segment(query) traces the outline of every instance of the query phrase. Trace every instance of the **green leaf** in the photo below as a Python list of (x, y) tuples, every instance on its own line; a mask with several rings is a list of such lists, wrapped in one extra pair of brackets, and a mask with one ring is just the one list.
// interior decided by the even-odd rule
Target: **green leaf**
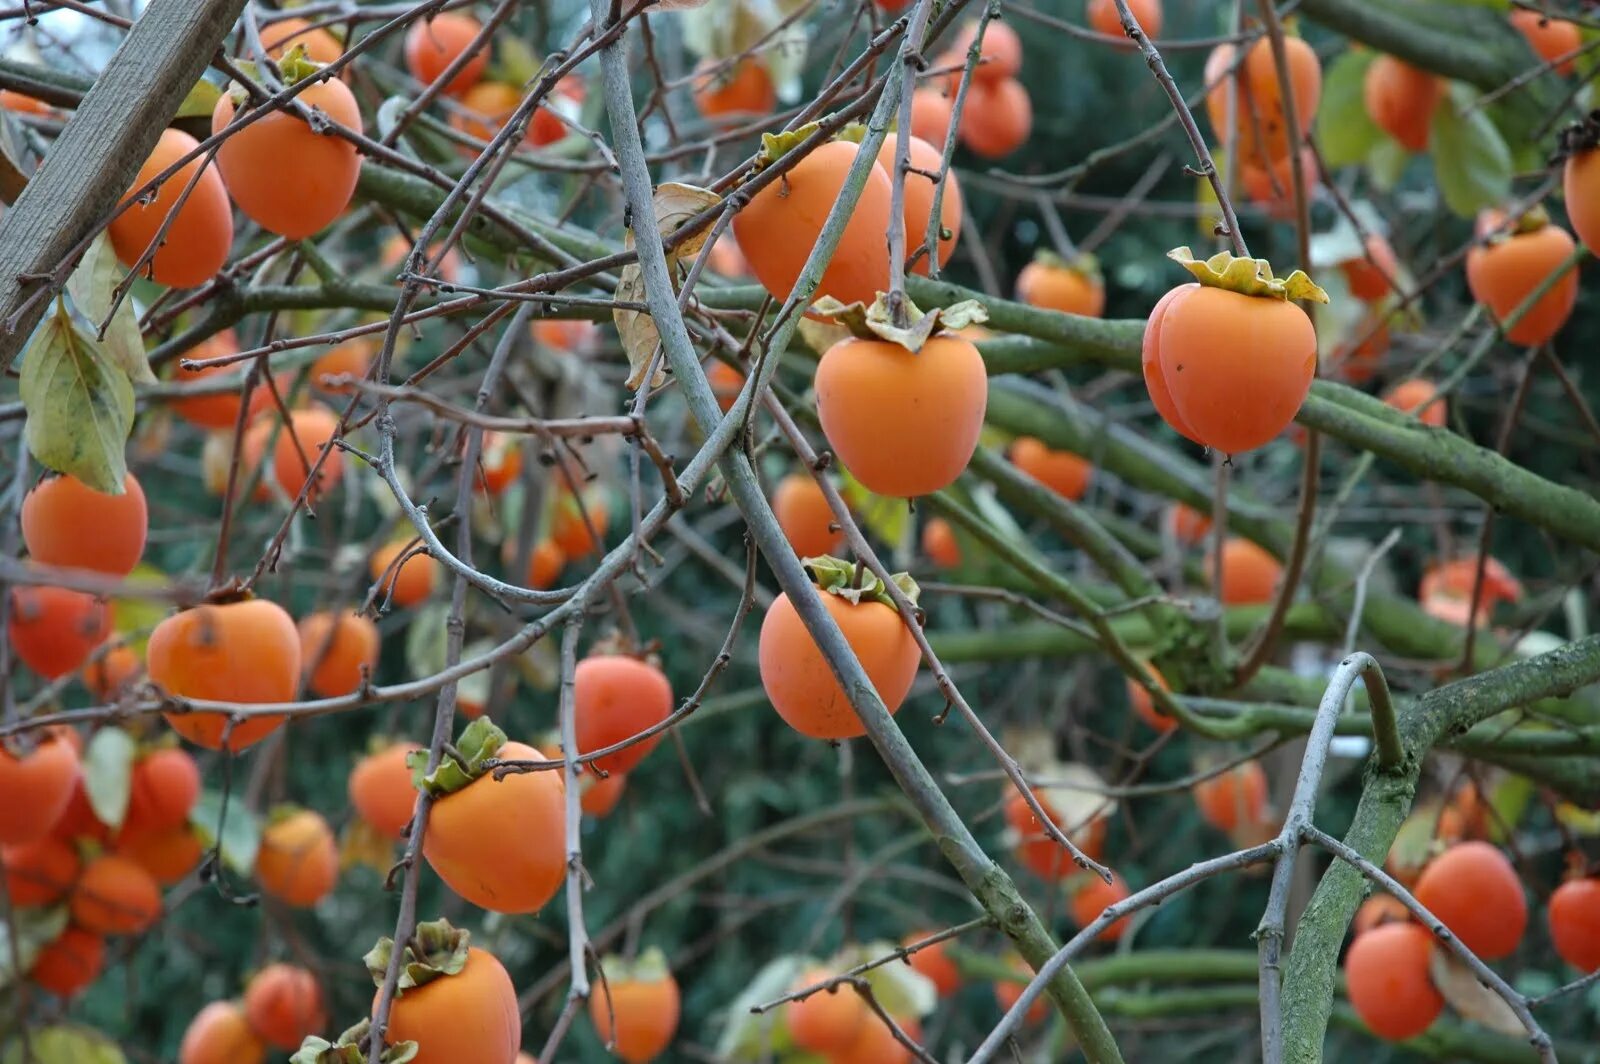
[[(67, 292), (77, 310), (97, 329), (110, 309), (115, 287), (122, 279), (124, 272), (106, 235), (102, 232), (94, 240), (67, 282)], [(154, 384), (157, 380), (148, 363), (145, 345), (131, 301), (125, 297), (106, 327), (102, 350), (113, 365), (120, 367), (133, 383)]]
[(210, 118), (223, 94), (222, 88), (214, 82), (201, 79), (188, 93), (180, 105), (176, 114), (176, 118)]
[(1366, 162), (1369, 175), (1375, 186), (1381, 191), (1390, 192), (1397, 186), (1410, 161), (1409, 153), (1397, 141), (1385, 136), (1373, 145), (1367, 156)]
[[(905, 963), (895, 962), (870, 969), (862, 975), (872, 989), (874, 997), (890, 1015), (902, 1019), (908, 1016), (923, 1017), (932, 1013), (938, 1004), (937, 990), (932, 981)], [(843, 971), (892, 953), (899, 947), (896, 943), (880, 940), (847, 947), (830, 961), (828, 968)]]
[(249, 876), (253, 871), (261, 835), (261, 823), (259, 817), (248, 809), (237, 791), (232, 795), (228, 804), (226, 822), (221, 822), (222, 794), (219, 790), (203, 790), (190, 815), (190, 822), (208, 848), (217, 844), (219, 821), (221, 825), (221, 859), (228, 868), (242, 876)]
[(109, 363), (96, 340), (78, 327), (59, 300), (55, 311), (41, 323), (25, 352), (19, 388), (26, 412), (25, 435), (30, 452), (46, 467), (75, 476), (93, 489), (108, 494), (121, 494), (126, 473), (125, 445), (134, 417), (134, 393), (126, 373)]
[[(9, 985), (19, 970), (25, 972), (31, 968), (41, 949), (54, 940), (65, 930), (69, 920), (69, 910), (65, 904), (50, 908), (17, 908), (11, 921), (0, 921), (0, 988)], [(16, 934), (15, 956), (17, 964), (13, 966), (13, 949), (10, 938), (14, 926)]]
[(791, 1045), (781, 1008), (762, 1014), (751, 1013), (751, 1008), (782, 995), (789, 989), (806, 966), (806, 958), (791, 954), (777, 957), (762, 967), (746, 985), (744, 990), (727, 1008), (725, 1025), (714, 1055), (719, 1059), (744, 1062), (763, 1059), (770, 1050), (783, 1050)]
[(138, 746), (128, 733), (117, 727), (99, 729), (89, 741), (85, 749), (83, 778), (87, 799), (97, 818), (111, 829), (120, 829), (126, 816), (131, 790), (131, 773)]
[(1489, 117), (1481, 110), (1463, 111), (1472, 98), (1472, 92), (1453, 82), (1449, 97), (1437, 107), (1433, 117), (1431, 143), (1436, 178), (1445, 203), (1452, 212), (1464, 218), (1472, 218), (1482, 209), (1504, 203), (1511, 193), (1513, 162), (1509, 147)]
[(1373, 52), (1345, 50), (1325, 69), (1321, 99), (1315, 122), (1316, 141), (1329, 169), (1362, 163), (1378, 143), (1387, 139), (1368, 114), (1364, 99), (1364, 81), (1367, 68), (1376, 56)]
[(405, 661), (413, 676), (427, 676), (442, 671), (446, 663), (446, 628), (449, 611), (448, 603), (436, 602), (422, 606), (413, 613), (406, 632)]
[(539, 75), (544, 64), (527, 43), (514, 35), (504, 35), (505, 39), (496, 41), (501, 80), (520, 86), (530, 83)]
[(82, 1027), (55, 1026), (46, 1028), (30, 1030), (26, 1045), (19, 1039), (8, 1046), (2, 1064), (126, 1064), (126, 1057), (115, 1043), (97, 1031)]
[(839, 489), (844, 501), (863, 527), (883, 542), (891, 545), (900, 543), (911, 518), (910, 507), (906, 500), (876, 495), (862, 485), (845, 468), (839, 467)]

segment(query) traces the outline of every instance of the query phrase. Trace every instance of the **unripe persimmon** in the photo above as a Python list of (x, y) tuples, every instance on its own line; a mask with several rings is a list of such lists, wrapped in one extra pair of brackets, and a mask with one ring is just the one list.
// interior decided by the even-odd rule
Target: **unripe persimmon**
[(52, 586), (31, 586), (12, 588), (7, 632), (16, 658), (44, 679), (51, 680), (77, 670), (110, 633), (110, 612), (105, 602), (87, 594)]
[(207, 1005), (197, 1014), (185, 1032), (180, 1048), (178, 1064), (261, 1064), (266, 1058), (266, 1047), (251, 1029), (240, 1004), (229, 1001), (218, 1001)]
[(255, 973), (246, 987), (243, 1002), (247, 1020), (252, 1030), (272, 1047), (288, 1053), (298, 1049), (306, 1036), (316, 1034), (326, 1026), (327, 1019), (316, 977), (307, 969), (276, 962)]
[(1220, 774), (1196, 783), (1193, 789), (1196, 805), (1203, 819), (1210, 825), (1223, 832), (1230, 832), (1239, 827), (1262, 823), (1265, 818), (1267, 795), (1267, 780), (1261, 765), (1256, 760), (1248, 760)]
[[(993, 985), (995, 998), (1002, 1011), (1008, 1011), (1021, 997), (1026, 981), (1031, 979), (1035, 973), (1023, 958), (1014, 953), (1008, 953), (1003, 959), (1024, 981), (998, 980)], [(1023, 1017), (1023, 1023), (1030, 1025), (1038, 1024), (1048, 1016), (1050, 1007), (1047, 997), (1041, 994), (1030, 1004)]]
[(921, 537), (921, 547), (923, 552), (933, 564), (941, 568), (949, 569), (958, 567), (962, 561), (960, 547), (953, 528), (948, 521), (941, 518), (932, 518), (923, 527)]
[(1094, 467), (1089, 461), (1070, 452), (1052, 449), (1038, 439), (1031, 437), (1022, 437), (1013, 442), (1009, 453), (1013, 464), (1021, 471), (1062, 497), (1074, 501), (1082, 499), (1092, 478)]
[[(199, 606), (163, 620), (152, 632), (147, 647), (149, 681), (176, 698), (242, 703), (279, 703), (295, 701), (301, 674), (300, 640), (291, 617), (280, 607), (266, 600), (254, 599), (225, 604)], [(279, 713), (244, 716), (229, 731), (230, 717), (223, 712), (166, 712), (165, 716), (172, 728), (189, 741), (209, 749), (221, 749), (227, 732), (226, 748), (233, 752), (247, 748), (281, 725), (284, 719)]]
[(1574, 61), (1570, 55), (1582, 46), (1581, 28), (1574, 22), (1547, 16), (1538, 11), (1514, 7), (1509, 16), (1511, 23), (1527, 40), (1534, 53), (1547, 63), (1568, 57), (1554, 66), (1555, 72), (1564, 76), (1572, 74)]
[(1092, 258), (1086, 258), (1080, 263), (1069, 263), (1052, 254), (1045, 253), (1029, 262), (1018, 275), (1016, 289), (1019, 300), (1032, 306), (1088, 317), (1101, 317), (1104, 311), (1105, 295), (1103, 280)]
[(1374, 123), (1410, 152), (1423, 152), (1429, 145), (1432, 114), (1445, 96), (1445, 84), (1431, 72), (1414, 67), (1390, 55), (1378, 55), (1369, 65), (1364, 76), (1363, 95), (1366, 110)]
[[(1080, 929), (1086, 928), (1101, 916), (1105, 909), (1130, 897), (1129, 887), (1119, 874), (1113, 873), (1111, 882), (1107, 883), (1097, 875), (1091, 874), (1082, 877), (1082, 884), (1073, 893), (1070, 900), (1071, 915), (1074, 922)], [(1123, 916), (1113, 922), (1098, 933), (1097, 940), (1112, 942), (1121, 938), (1128, 928), (1131, 916)]]
[[(856, 143), (838, 139), (815, 148), (777, 180), (760, 189), (734, 217), (731, 227), (758, 281), (780, 302), (793, 291), (806, 261), (816, 243), (829, 212), (840, 197), (845, 178), (860, 148)], [(844, 303), (870, 304), (887, 285), (889, 270), (886, 234), (891, 204), (890, 179), (880, 165), (873, 167), (813, 299), (830, 296)]]
[(398, 840), (402, 835), (413, 814), (417, 793), (407, 759), (408, 753), (422, 749), (416, 743), (399, 742), (362, 758), (352, 770), (348, 782), (349, 802), (360, 818), (384, 836)]
[[(1087, 0), (1086, 17), (1089, 27), (1099, 33), (1109, 36), (1126, 36), (1115, 0)], [(1129, 8), (1145, 35), (1152, 39), (1159, 38), (1163, 22), (1162, 0), (1130, 0)]]
[(71, 894), (70, 907), (73, 924), (94, 933), (104, 935), (128, 935), (140, 933), (152, 926), (161, 915), (162, 901), (158, 884), (142, 866), (121, 855), (105, 854), (91, 861), (84, 869)]
[(1370, 233), (1364, 238), (1362, 255), (1347, 260), (1339, 265), (1353, 296), (1370, 302), (1381, 299), (1393, 290), (1393, 279), (1397, 277), (1399, 270), (1398, 260), (1389, 241), (1380, 234)]
[[(289, 111), (277, 111), (231, 133), (218, 149), (217, 160), (227, 191), (242, 212), (266, 230), (295, 241), (316, 234), (343, 213), (353, 194), (362, 162), (353, 143), (331, 132), (318, 133), (304, 120)], [(364, 131), (360, 111), (352, 92), (341, 80), (323, 80), (301, 91), (296, 99), (306, 108), (320, 111), (329, 121), (357, 133)], [(234, 121), (236, 106), (231, 93), (221, 95), (212, 114), (212, 135), (220, 133)]]
[(388, 1045), (412, 1040), (419, 1049), (410, 1064), (455, 1064), (513, 1060), (521, 1042), (522, 1026), (514, 986), (502, 963), (492, 954), (476, 947), (465, 947), (458, 959), (453, 959), (444, 971), (420, 985), (399, 990), (393, 1000), (384, 1037)]
[(1600, 969), (1600, 879), (1588, 877), (1568, 880), (1555, 890), (1549, 899), (1547, 915), (1552, 942), (1559, 956), (1567, 963), (1586, 975)]
[(0, 868), (4, 868), (6, 893), (13, 907), (27, 907), (52, 905), (66, 897), (73, 887), (81, 871), (82, 863), (74, 846), (56, 837), (47, 835), (30, 843), (0, 847)]
[[(1271, 602), (1282, 573), (1282, 566), (1274, 556), (1251, 541), (1238, 537), (1230, 537), (1222, 544), (1222, 586), (1214, 590), (1225, 605), (1257, 605)], [(1206, 568), (1208, 575), (1213, 571), (1212, 555), (1208, 553)]]
[(911, 129), (914, 136), (932, 145), (942, 152), (948, 137), (952, 133), (953, 101), (940, 90), (932, 88), (918, 88), (913, 92)]
[[(248, 364), (215, 365), (191, 369), (185, 368), (180, 364), (174, 372), (174, 383), (191, 384), (228, 379), (236, 386), (232, 391), (171, 400), (169, 405), (175, 414), (191, 423), (207, 429), (232, 431), (236, 425), (242, 400), (241, 393)], [(183, 359), (201, 361), (239, 353), (240, 347), (233, 329), (224, 329), (184, 353)], [(272, 403), (268, 388), (257, 386), (251, 392), (247, 420), (255, 417)]]
[(1420, 424), (1433, 428), (1443, 428), (1448, 417), (1445, 399), (1438, 395), (1438, 389), (1432, 382), (1422, 378), (1412, 378), (1395, 383), (1384, 395), (1384, 400), (1387, 404), (1404, 413), (1413, 414)]
[(591, 994), (588, 1003), (590, 1017), (601, 1039), (617, 1057), (629, 1064), (648, 1064), (666, 1051), (677, 1030), (681, 1005), (679, 987), (659, 950), (651, 950), (633, 966), (614, 958), (606, 965), (607, 987)]
[(80, 783), (80, 761), (77, 749), (64, 733), (51, 731), (33, 748), (21, 752), (6, 744), (0, 744), (0, 844), (11, 846), (27, 845), (45, 838), (65, 813)]
[[(1130, 705), (1138, 717), (1157, 732), (1164, 733), (1177, 727), (1178, 721), (1158, 709), (1150, 692), (1142, 685), (1130, 677), (1126, 682)], [(1157, 685), (1164, 690), (1170, 690), (1170, 687), (1162, 674), (1152, 665), (1146, 663), (1145, 668), (1151, 675)]]
[(1377, 1036), (1392, 1041), (1408, 1039), (1424, 1033), (1443, 1010), (1444, 1001), (1430, 978), (1430, 962), (1434, 945), (1430, 931), (1415, 923), (1391, 923), (1373, 929), (1357, 937), (1350, 945), (1344, 961), (1345, 980), (1351, 1004), (1367, 1027)]
[(844, 541), (843, 531), (838, 526), (821, 487), (813, 476), (805, 473), (796, 473), (785, 477), (774, 491), (771, 503), (774, 514), (781, 529), (798, 556), (804, 558), (833, 554)]
[(310, 691), (322, 698), (330, 698), (351, 693), (360, 687), (364, 676), (370, 679), (377, 665), (380, 648), (380, 639), (377, 627), (369, 618), (353, 612), (335, 613), (327, 611), (306, 615), (297, 625), (301, 646), (302, 667), (306, 674), (306, 684)]
[(260, 36), (262, 46), (275, 61), (282, 60), (296, 46), (304, 48), (307, 57), (315, 63), (325, 65), (333, 62), (343, 55), (343, 44), (329, 29), (314, 26), (306, 19), (289, 17), (261, 27)]
[[(935, 181), (927, 174), (939, 172), (942, 165), (942, 151), (930, 142), (913, 134), (908, 140), (908, 161), (911, 168), (905, 175), (903, 195), (903, 212), (907, 258), (924, 243), (933, 208), (936, 189)], [(946, 176), (940, 207), (940, 224), (937, 240), (938, 263), (942, 267), (947, 263), (959, 241), (962, 223), (963, 200), (958, 179), (953, 169)], [(892, 180), (895, 166), (897, 142), (892, 134), (885, 141), (879, 155), (879, 165)], [(929, 271), (929, 258), (924, 254), (916, 260), (911, 272), (926, 275)]]
[(339, 872), (339, 853), (332, 831), (322, 816), (310, 810), (299, 809), (285, 812), (263, 829), (255, 866), (255, 874), (263, 892), (292, 907), (311, 908), (334, 888)]
[(369, 570), (374, 580), (380, 582), (379, 601), (387, 601), (402, 608), (416, 605), (427, 599), (432, 592), (440, 564), (424, 551), (410, 551), (396, 569), (394, 564), (409, 547), (405, 541), (397, 541), (378, 548), (371, 556)]
[(28, 975), (30, 981), (58, 997), (67, 998), (74, 997), (93, 983), (104, 969), (105, 943), (101, 936), (77, 927), (67, 926), (57, 938), (42, 948), (36, 956)]
[(1506, 329), (1506, 336), (1512, 343), (1530, 347), (1548, 342), (1564, 327), (1575, 306), (1580, 278), (1571, 260), (1577, 245), (1571, 235), (1560, 226), (1542, 220), (1542, 212), (1535, 212), (1517, 223), (1510, 234), (1490, 238), (1487, 244), (1474, 247), (1468, 252), (1466, 266), (1468, 285), (1475, 299), (1486, 306), (1497, 321), (1503, 323), (1550, 278), (1560, 275), (1550, 288), (1531, 305), (1516, 324)]
[(546, 539), (534, 545), (530, 553), (527, 580), (529, 588), (543, 590), (554, 586), (566, 564), (565, 552), (553, 541)]
[(776, 91), (770, 74), (765, 64), (758, 59), (746, 57), (732, 61), (732, 65), (712, 59), (703, 60), (697, 68), (694, 83), (694, 100), (701, 114), (708, 118), (720, 118), (731, 116), (747, 118), (770, 114), (776, 106)]
[[(147, 201), (134, 202), (111, 222), (106, 231), (121, 263), (131, 267), (160, 236), (160, 243), (148, 262), (149, 275), (158, 283), (177, 288), (197, 287), (211, 280), (226, 263), (234, 235), (231, 207), (220, 171), (202, 155), (186, 163), (152, 192)], [(150, 156), (140, 168), (125, 199), (199, 146), (194, 137), (180, 130), (170, 128), (163, 130)]]
[(988, 377), (982, 357), (971, 342), (944, 332), (929, 338), (915, 354), (894, 341), (848, 337), (829, 348), (818, 365), (815, 377), (817, 411), (823, 431), (834, 452), (854, 477), (872, 493), (909, 499), (934, 492), (952, 484), (966, 467), (978, 443), (987, 403)]
[(84, 682), (96, 700), (103, 703), (114, 700), (131, 688), (144, 671), (144, 662), (138, 652), (125, 643), (113, 647), (89, 662), (84, 668)]
[[(651, 664), (625, 655), (604, 654), (591, 656), (578, 663), (573, 677), (574, 721), (579, 754), (584, 756), (634, 737), (668, 719), (674, 707), (671, 685), (662, 670)], [(598, 771), (609, 773), (626, 773), (638, 765), (659, 742), (663, 734), (659, 733), (591, 763)]]
[(1032, 131), (1033, 113), (1031, 98), (1022, 83), (1012, 78), (981, 80), (975, 78), (969, 86), (959, 124), (960, 141), (973, 153), (985, 159), (995, 160), (1009, 155), (1027, 142)]
[[(481, 32), (482, 26), (471, 16), (454, 12), (445, 12), (412, 22), (406, 35), (404, 51), (407, 68), (411, 75), (425, 86), (430, 86), (441, 78), (447, 68), (470, 47)], [(471, 56), (444, 87), (443, 91), (455, 97), (463, 94), (481, 79), (488, 65), (489, 52), (487, 40)]]
[(194, 758), (184, 749), (170, 747), (154, 750), (137, 759), (132, 766), (128, 803), (118, 842), (185, 826), (199, 797), (202, 777)]
[[(963, 982), (959, 968), (946, 950), (950, 940), (947, 939), (919, 949), (907, 956), (906, 963), (914, 970), (932, 982), (939, 997), (947, 997), (959, 990)], [(901, 940), (901, 945), (907, 947), (934, 934), (931, 930), (912, 932)]]
[[(814, 992), (803, 998), (789, 1001), (784, 1005), (785, 1017), (791, 1039), (796, 1047), (818, 1053), (830, 1053), (844, 1050), (853, 1042), (870, 1011), (861, 996), (847, 982), (827, 989)], [(804, 972), (790, 988), (796, 990), (823, 982), (836, 974), (824, 969), (811, 969)]]
[(1473, 840), (1455, 844), (1427, 864), (1413, 889), (1417, 901), (1448, 927), (1465, 946), (1483, 960), (1495, 960), (1512, 954), (1520, 941), (1527, 922), (1527, 905), (1521, 881), (1504, 853), (1487, 842)]

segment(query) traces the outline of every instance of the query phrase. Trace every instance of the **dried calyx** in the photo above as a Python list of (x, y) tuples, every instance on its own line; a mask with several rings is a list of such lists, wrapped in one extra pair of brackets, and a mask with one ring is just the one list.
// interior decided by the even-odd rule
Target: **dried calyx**
[[(870, 570), (863, 566), (830, 555), (802, 559), (802, 563), (810, 573), (819, 590), (838, 596), (856, 605), (866, 601), (880, 603), (893, 608), (894, 602), (886, 585)], [(914, 606), (920, 594), (920, 588), (909, 574), (904, 572), (891, 575), (893, 583)]]
[[(368, 1058), (366, 1044), (371, 1032), (370, 1020), (364, 1020), (343, 1032), (335, 1043), (316, 1036), (307, 1036), (301, 1046), (290, 1059), (290, 1064), (366, 1064)], [(381, 1064), (406, 1064), (417, 1056), (420, 1047), (413, 1041), (403, 1041), (385, 1048), (379, 1058)]]
[[(466, 967), (471, 932), (456, 929), (445, 919), (418, 924), (404, 947), (396, 995), (401, 996), (408, 990), (419, 988), (438, 979), (459, 974)], [(377, 986), (382, 988), (395, 946), (391, 938), (386, 937), (379, 940), (363, 959)]]
[(966, 300), (924, 313), (907, 299), (903, 303), (907, 325), (896, 325), (884, 294), (880, 293), (869, 308), (860, 302), (845, 304), (831, 297), (823, 297), (814, 304), (813, 310), (834, 320), (858, 339), (889, 341), (915, 353), (939, 330), (958, 330), (988, 321), (988, 312), (978, 301)]
[(1268, 260), (1236, 256), (1229, 252), (1220, 252), (1204, 260), (1196, 259), (1188, 246), (1168, 251), (1168, 257), (1183, 266), (1203, 285), (1227, 290), (1250, 296), (1288, 300), (1302, 300), (1328, 303), (1328, 295), (1301, 270), (1295, 270), (1286, 277), (1276, 278)]

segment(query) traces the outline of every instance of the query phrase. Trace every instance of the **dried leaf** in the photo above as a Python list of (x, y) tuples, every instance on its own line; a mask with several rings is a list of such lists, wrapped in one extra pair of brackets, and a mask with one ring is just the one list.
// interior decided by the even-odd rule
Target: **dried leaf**
[(55, 312), (41, 323), (25, 352), (19, 389), (27, 414), (24, 433), (31, 453), (46, 467), (72, 475), (101, 493), (121, 494), (126, 473), (125, 446), (134, 418), (134, 392), (126, 374), (107, 360), (98, 343), (74, 322), (60, 301)]
[(63, 1025), (31, 1030), (25, 1044), (19, 1039), (6, 1053), (3, 1064), (109, 1064), (126, 1064), (126, 1057), (115, 1043), (99, 1032), (88, 1028)]
[[(637, 389), (642, 382), (660, 344), (660, 335), (652, 316), (648, 312), (617, 308), (612, 314), (631, 369), (625, 385), (630, 389)], [(644, 302), (646, 293), (641, 270), (637, 263), (630, 263), (622, 268), (615, 294), (617, 301)], [(659, 364), (651, 378), (650, 387), (657, 388), (665, 382), (666, 374)]]
[(1466, 965), (1444, 946), (1435, 942), (1429, 965), (1430, 975), (1436, 987), (1455, 1012), (1493, 1031), (1509, 1035), (1525, 1034), (1526, 1030), (1506, 1001), (1479, 981), (1477, 977)]
[[(656, 187), (653, 196), (653, 205), (659, 232), (665, 240), (702, 212), (721, 203), (721, 198), (717, 193), (696, 186), (675, 182), (667, 182)], [(673, 249), (670, 255), (680, 258), (691, 258), (701, 250), (710, 234), (710, 226), (707, 225)]]
[[(67, 282), (67, 292), (77, 310), (98, 330), (111, 306), (115, 288), (122, 280), (124, 272), (106, 235), (102, 232), (94, 240)], [(111, 363), (121, 369), (134, 384), (155, 384), (157, 379), (148, 364), (145, 345), (131, 300), (124, 298), (106, 326), (102, 349)]]
[(176, 118), (210, 118), (223, 94), (222, 88), (214, 82), (201, 79), (188, 93), (180, 105), (176, 114)]
[(83, 779), (87, 799), (97, 819), (114, 830), (121, 828), (126, 816), (131, 790), (133, 764), (137, 750), (137, 745), (128, 733), (117, 727), (105, 727), (96, 732), (85, 748)]
[(797, 330), (801, 338), (814, 352), (820, 356), (837, 343), (851, 337), (851, 331), (837, 322), (830, 320), (824, 321), (804, 316), (800, 321)]

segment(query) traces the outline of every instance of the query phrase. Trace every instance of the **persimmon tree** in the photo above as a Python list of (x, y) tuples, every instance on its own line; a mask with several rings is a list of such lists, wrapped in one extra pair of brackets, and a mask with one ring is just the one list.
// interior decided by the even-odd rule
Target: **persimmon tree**
[(0, 12), (0, 486), (1, 1060), (243, 1062), (697, 1060), (864, 1064), (917, 1060), (1233, 1058), (1486, 1060), (1589, 1060), (1600, 949), (1600, 637), (1591, 635), (1600, 536), (1588, 251), (1600, 234), (1591, 79), (1599, 23), (1577, 4), (1300, 0), (1165, 11), (1158, 0), (1039, 6), (1010, 2), (351, 0), (26, 0)]

